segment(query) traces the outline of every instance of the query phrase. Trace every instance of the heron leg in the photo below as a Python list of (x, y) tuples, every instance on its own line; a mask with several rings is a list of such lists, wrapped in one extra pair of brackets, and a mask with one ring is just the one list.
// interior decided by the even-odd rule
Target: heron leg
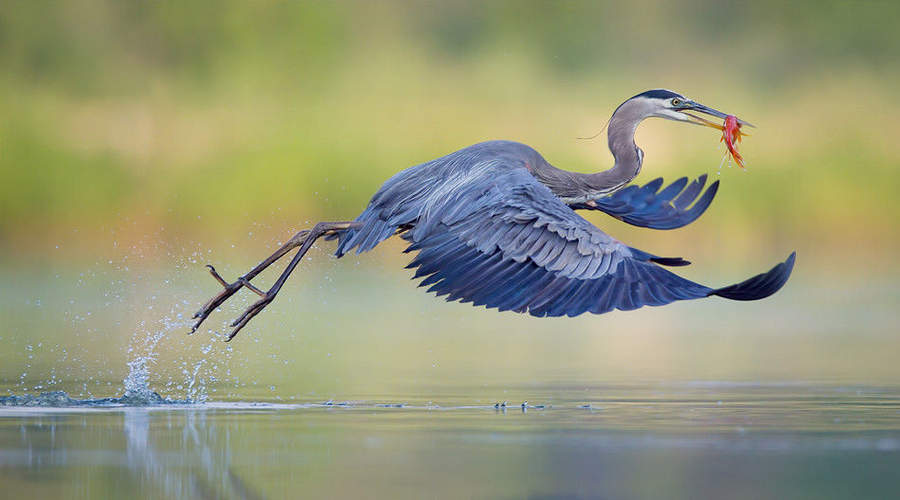
[[(312, 229), (300, 231), (271, 255), (245, 274), (241, 276), (231, 283), (224, 280), (211, 265), (207, 265), (210, 273), (223, 287), (222, 291), (210, 299), (192, 318), (197, 319), (190, 332), (195, 332), (210, 314), (244, 286), (262, 298), (250, 306), (230, 325), (236, 328), (227, 336), (226, 341), (231, 340), (249, 321), (272, 301), (287, 279), (316, 240), (322, 236), (333, 233), (342, 231), (352, 227), (355, 223), (350, 220), (340, 222), (321, 222), (315, 225)], [(272, 287), (265, 292), (250, 283), (252, 279), (286, 254), (299, 245), (300, 249)]]

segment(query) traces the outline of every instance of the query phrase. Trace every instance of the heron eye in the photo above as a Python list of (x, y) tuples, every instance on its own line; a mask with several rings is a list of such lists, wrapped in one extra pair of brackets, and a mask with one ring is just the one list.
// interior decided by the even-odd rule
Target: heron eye
[(673, 98), (671, 101), (671, 105), (676, 107), (682, 104), (682, 102), (681, 100), (677, 98)]

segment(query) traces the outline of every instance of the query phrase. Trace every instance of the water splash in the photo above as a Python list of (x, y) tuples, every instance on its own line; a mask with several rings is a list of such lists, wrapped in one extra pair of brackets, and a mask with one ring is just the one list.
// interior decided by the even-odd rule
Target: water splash
[(127, 394), (117, 398), (79, 399), (72, 398), (64, 391), (42, 392), (38, 395), (16, 395), (0, 397), (0, 406), (15, 407), (88, 407), (133, 406), (178, 405), (193, 404), (189, 401), (172, 400), (161, 396), (153, 391), (148, 396), (134, 397)]
[(146, 364), (152, 359), (147, 356), (140, 356), (128, 362), (129, 369), (129, 373), (124, 380), (123, 383), (125, 390), (125, 396), (141, 397), (146, 395), (151, 392), (149, 388), (149, 372)]
[[(125, 392), (121, 399), (126, 399), (134, 404), (155, 404), (158, 400), (162, 399), (160, 395), (150, 389), (150, 378), (149, 365), (157, 360), (156, 348), (160, 340), (168, 334), (170, 330), (178, 326), (169, 317), (165, 317), (160, 321), (164, 326), (158, 329), (146, 330), (142, 340), (137, 332), (131, 343), (144, 342), (139, 348), (132, 346), (127, 351), (133, 357), (127, 363), (130, 371), (123, 381)], [(145, 327), (142, 321), (141, 328)]]
[(165, 398), (158, 393), (150, 389), (148, 364), (155, 361), (155, 347), (163, 333), (151, 337), (151, 342), (146, 345), (147, 351), (143, 354), (139, 355), (128, 362), (129, 372), (123, 382), (125, 393), (120, 397), (77, 399), (71, 397), (64, 391), (43, 392), (38, 395), (13, 395), (0, 398), (0, 406), (49, 407), (85, 407), (130, 406), (182, 405), (195, 403), (190, 399), (181, 400)]
[[(114, 406), (144, 406), (168, 404), (184, 404), (190, 401), (168, 400), (149, 388), (149, 373), (148, 364), (155, 360), (155, 348), (160, 339), (165, 335), (166, 329), (162, 329), (146, 337), (148, 341), (144, 344), (144, 352), (128, 361), (129, 373), (123, 381), (125, 393), (120, 397), (78, 399), (73, 398), (63, 391), (52, 391), (42, 392), (37, 395), (12, 395), (0, 398), (0, 406), (49, 407), (91, 407)], [(132, 355), (136, 350), (132, 347), (127, 351)], [(32, 346), (28, 345), (27, 350), (32, 352)], [(37, 384), (34, 388), (38, 389), (43, 386)]]
[[(212, 351), (214, 338), (201, 348), (202, 358), (193, 364), (193, 370), (183, 372), (184, 380), (177, 388), (187, 387), (187, 392), (184, 399), (175, 399), (164, 397), (151, 388), (151, 367), (158, 359), (157, 347), (162, 339), (166, 338), (173, 331), (186, 331), (187, 322), (179, 311), (185, 304), (174, 306), (170, 314), (160, 319), (154, 327), (148, 328), (143, 321), (138, 325), (127, 352), (130, 358), (127, 364), (129, 371), (123, 381), (124, 394), (119, 397), (77, 399), (62, 391), (46, 391), (36, 395), (25, 394), (0, 397), (0, 406), (51, 407), (93, 407), (126, 406), (187, 405), (203, 404), (208, 398), (207, 380), (215, 380), (214, 376), (205, 374), (203, 370), (207, 360), (206, 356)], [(26, 350), (30, 352), (34, 349), (30, 344)], [(34, 389), (41, 389), (43, 385), (34, 385)], [(173, 384), (170, 380), (167, 388)]]
[(4, 347), (0, 360), (3, 370), (0, 386), (5, 399), (1, 404), (67, 405), (103, 402), (152, 406), (162, 402), (203, 403), (216, 393), (218, 386), (232, 379), (232, 349), (222, 342), (222, 334), (209, 329), (208, 335), (188, 337), (191, 315), (208, 289), (193, 282), (200, 264), (207, 262), (212, 251), (195, 242), (180, 242), (175, 247), (163, 228), (145, 234), (132, 244), (122, 245), (116, 238), (125, 227), (132, 234), (134, 220), (121, 220), (110, 228), (107, 251), (99, 255), (94, 265), (53, 274), (25, 293), (25, 305), (35, 309), (28, 326), (63, 329), (67, 335), (59, 337), (60, 343), (34, 340), (31, 332), (19, 336), (0, 331), (0, 340)]

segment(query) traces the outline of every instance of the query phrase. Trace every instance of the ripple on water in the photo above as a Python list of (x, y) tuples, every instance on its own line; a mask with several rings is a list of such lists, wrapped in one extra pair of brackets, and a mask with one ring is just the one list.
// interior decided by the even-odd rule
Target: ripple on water
[(42, 407), (46, 408), (61, 407), (98, 407), (121, 406), (138, 406), (177, 405), (194, 404), (188, 400), (175, 400), (163, 397), (153, 391), (148, 390), (137, 392), (126, 392), (123, 396), (91, 399), (76, 399), (71, 397), (63, 391), (43, 392), (37, 395), (14, 395), (0, 397), (0, 406), (11, 407)]

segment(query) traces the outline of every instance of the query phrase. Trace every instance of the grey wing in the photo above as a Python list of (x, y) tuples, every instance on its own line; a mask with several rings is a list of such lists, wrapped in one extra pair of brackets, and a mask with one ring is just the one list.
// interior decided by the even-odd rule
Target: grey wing
[(527, 170), (518, 156), (485, 155), (481, 144), (434, 161), (408, 169), (389, 179), (356, 220), (359, 225), (339, 234), (338, 257), (356, 247), (357, 252), (367, 251), (400, 230), (410, 245), (406, 251), (419, 251), (409, 267), (416, 268), (415, 278), (424, 278), (420, 285), (446, 298), (504, 310), (526, 311), (537, 316), (579, 315), (585, 312), (602, 313), (615, 309), (626, 310), (715, 295), (737, 300), (755, 300), (772, 294), (782, 287), (792, 271), (794, 256), (767, 272), (730, 287), (713, 289), (683, 278), (657, 265), (686, 265), (680, 258), (662, 258), (628, 246), (612, 238), (575, 213)]
[(425, 277), (421, 284), (445, 298), (505, 310), (526, 311), (536, 316), (578, 315), (585, 312), (602, 313), (615, 309), (629, 310), (648, 305), (663, 305), (674, 301), (706, 297), (715, 290), (684, 279), (660, 267), (655, 263), (682, 264), (681, 259), (663, 259), (627, 246), (604, 233), (574, 212), (524, 168), (497, 167), (469, 177), (467, 184), (433, 204), (425, 218), (403, 237), (412, 242), (407, 251), (419, 251), (409, 267), (417, 268), (415, 277)]

